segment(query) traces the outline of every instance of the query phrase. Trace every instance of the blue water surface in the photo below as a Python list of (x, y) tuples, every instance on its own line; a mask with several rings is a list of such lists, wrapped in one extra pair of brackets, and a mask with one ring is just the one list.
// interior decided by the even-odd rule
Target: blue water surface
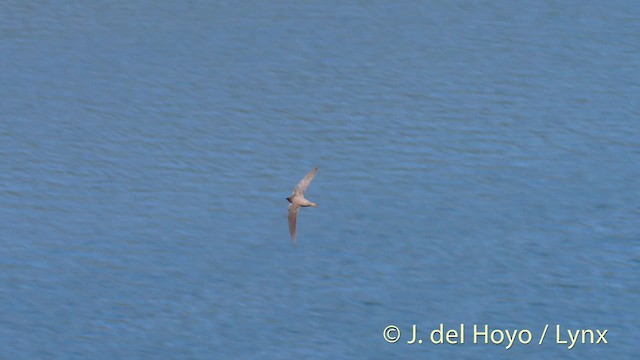
[[(10, 0), (0, 6), (0, 359), (273, 359), (510, 358), (636, 359), (640, 327), (640, 11), (636, 2), (509, 1), (229, 1), (25, 2)], [(297, 245), (288, 239), (286, 196), (313, 165), (321, 169), (306, 195), (320, 207), (300, 210)], [(493, 329), (532, 331), (531, 344), (473, 344), (473, 324)], [(607, 344), (557, 344), (556, 324), (563, 330), (608, 329)], [(427, 334), (443, 322), (445, 330), (466, 325), (465, 344), (433, 346)], [(391, 345), (382, 338), (387, 325), (399, 326), (402, 339)], [(407, 345), (414, 323), (424, 344)], [(542, 346), (537, 343), (546, 324), (551, 326)]]

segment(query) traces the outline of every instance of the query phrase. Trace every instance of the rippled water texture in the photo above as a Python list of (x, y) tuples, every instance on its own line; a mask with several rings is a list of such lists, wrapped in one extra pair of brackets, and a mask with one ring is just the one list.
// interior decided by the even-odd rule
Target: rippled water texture
[[(10, 359), (218, 358), (222, 359), (559, 358), (635, 358), (640, 336), (640, 119), (640, 9), (634, 1), (428, 2), (407, 1), (323, 2), (176, 2), (32, 3), (5, 0), (0, 9), (0, 357)], [(444, 323), (446, 327), (484, 325), (500, 329), (530, 329), (535, 339), (528, 345), (473, 345), (469, 336), (464, 345), (406, 345), (412, 323), (426, 330)], [(321, 169), (306, 195), (320, 207), (300, 210), (297, 245), (288, 238), (285, 197), (313, 165)], [(571, 329), (608, 329), (608, 345), (556, 345), (551, 332), (542, 346), (536, 345), (544, 324)], [(388, 345), (381, 334), (389, 323), (402, 327), (402, 341)]]

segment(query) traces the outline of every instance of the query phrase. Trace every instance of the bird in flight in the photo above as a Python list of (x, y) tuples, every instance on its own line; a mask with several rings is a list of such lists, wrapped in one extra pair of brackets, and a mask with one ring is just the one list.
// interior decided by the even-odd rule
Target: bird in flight
[(296, 226), (298, 211), (300, 207), (316, 207), (318, 205), (304, 198), (304, 193), (314, 178), (319, 168), (315, 167), (296, 185), (291, 196), (286, 199), (289, 201), (288, 214), (288, 221), (289, 229), (292, 241), (296, 242)]

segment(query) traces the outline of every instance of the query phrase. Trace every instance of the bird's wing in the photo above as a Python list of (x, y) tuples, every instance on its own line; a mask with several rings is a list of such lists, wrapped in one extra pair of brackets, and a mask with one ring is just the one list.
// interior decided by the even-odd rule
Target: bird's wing
[(306, 191), (307, 188), (314, 178), (319, 168), (315, 167), (298, 183), (298, 184), (294, 190), (293, 195), (303, 195), (304, 191)]
[(296, 242), (296, 227), (297, 217), (299, 206), (299, 205), (290, 204), (288, 210), (288, 221), (289, 229), (292, 241)]

